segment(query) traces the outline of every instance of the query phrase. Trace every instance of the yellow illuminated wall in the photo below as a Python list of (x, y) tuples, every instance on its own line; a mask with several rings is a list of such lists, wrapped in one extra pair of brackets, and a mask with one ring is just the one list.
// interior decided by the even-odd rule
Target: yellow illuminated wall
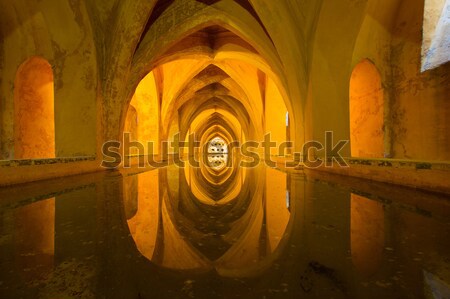
[[(138, 141), (143, 145), (144, 151), (140, 155), (147, 155), (149, 152), (149, 143), (153, 143), (153, 154), (158, 154), (160, 145), (159, 142), (159, 107), (158, 94), (154, 75), (153, 71), (143, 78), (136, 89), (128, 109), (127, 115), (125, 121), (124, 132), (131, 133), (132, 138), (131, 141)], [(133, 149), (130, 154), (137, 154), (137, 150)]]
[(149, 153), (148, 145), (149, 141), (153, 143), (154, 147), (153, 154), (159, 154), (159, 107), (158, 94), (154, 74), (152, 71), (141, 81), (136, 89), (134, 96), (131, 103), (136, 109), (137, 112), (138, 124), (137, 132), (138, 138), (136, 139), (144, 144), (145, 154)]
[(350, 82), (350, 120), (351, 142), (351, 152), (353, 157), (366, 157), (379, 158), (384, 156), (384, 135), (383, 131), (384, 117), (384, 91), (382, 87), (380, 74), (374, 65), (369, 60), (364, 60), (355, 67), (352, 74)]
[[(139, 141), (139, 126), (138, 113), (136, 109), (132, 104), (128, 108), (127, 117), (125, 121), (125, 124), (124, 133), (128, 133), (130, 137), (130, 141), (133, 142)], [(125, 155), (136, 155), (140, 154), (142, 155), (145, 153), (139, 153), (139, 149), (135, 147), (131, 148), (126, 147), (125, 150)]]
[[(265, 129), (266, 133), (270, 133), (272, 141), (277, 142), (278, 147), (283, 142), (287, 141), (286, 135), (287, 131), (286, 124), (286, 117), (287, 109), (284, 103), (284, 100), (281, 95), (277, 87), (274, 82), (268, 78), (266, 88), (266, 98), (265, 115), (266, 125)], [(271, 155), (278, 155), (278, 148), (271, 148)]]
[(14, 115), (15, 159), (55, 158), (55, 136), (53, 74), (52, 68), (47, 61), (39, 57), (32, 57), (21, 65), (17, 71), (14, 89)]

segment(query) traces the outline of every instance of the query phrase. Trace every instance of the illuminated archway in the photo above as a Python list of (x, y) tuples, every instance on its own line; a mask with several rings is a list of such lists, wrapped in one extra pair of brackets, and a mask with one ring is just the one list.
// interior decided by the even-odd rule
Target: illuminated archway
[(51, 65), (44, 59), (40, 57), (31, 57), (20, 66), (16, 75), (14, 90), (14, 132), (15, 142), (14, 146), (16, 159), (55, 158), (55, 131), (54, 108), (54, 95), (53, 72)]
[(350, 81), (350, 123), (351, 153), (352, 157), (363, 157), (380, 158), (384, 156), (384, 91), (382, 85), (380, 74), (375, 65), (368, 60), (362, 60), (354, 69)]
[[(265, 134), (270, 132), (273, 140), (280, 144), (296, 137), (296, 131), (302, 117), (291, 102), (291, 90), (279, 57), (273, 43), (263, 30), (261, 35), (253, 34), (263, 28), (251, 16), (244, 22), (230, 22), (229, 15), (214, 7), (205, 7), (201, 4), (202, 9), (186, 19), (184, 15), (177, 18), (170, 31), (155, 31), (161, 21), (157, 18), (151, 20), (140, 38), (138, 46), (134, 53), (129, 75), (120, 97), (123, 102), (120, 119), (120, 131), (123, 132), (129, 104), (137, 108), (139, 127), (145, 119), (156, 118), (155, 112), (159, 114), (159, 140), (171, 144), (179, 134), (179, 140), (188, 141), (187, 135), (194, 135), (203, 146), (216, 132), (210, 129), (217, 117), (211, 117), (212, 113), (222, 119), (217, 127), (226, 135), (231, 134), (234, 141), (254, 140), (262, 142)], [(137, 92), (141, 87), (143, 78), (150, 73), (154, 73), (155, 89), (159, 109), (153, 113), (143, 113), (135, 101)], [(168, 146), (169, 155), (178, 151), (184, 158), (187, 151)], [(168, 7), (165, 13), (177, 16), (179, 12), (172, 7)], [(278, 155), (278, 148), (272, 148), (271, 155)], [(237, 10), (246, 15), (245, 9), (237, 5)], [(289, 113), (290, 125), (286, 126), (286, 113)], [(197, 18), (202, 14), (209, 11), (206, 18)]]

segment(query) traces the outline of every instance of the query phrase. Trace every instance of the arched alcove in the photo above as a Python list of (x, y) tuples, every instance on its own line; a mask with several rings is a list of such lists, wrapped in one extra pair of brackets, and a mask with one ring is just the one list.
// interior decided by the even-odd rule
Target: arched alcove
[(16, 74), (14, 89), (14, 115), (15, 159), (55, 158), (55, 129), (54, 106), (54, 92), (53, 73), (51, 65), (44, 59), (40, 57), (32, 57), (23, 63), (19, 68)]
[(384, 92), (381, 81), (381, 77), (379, 72), (373, 63), (366, 59), (361, 62), (354, 68), (350, 81), (350, 125), (351, 153), (352, 157), (380, 158), (384, 156)]

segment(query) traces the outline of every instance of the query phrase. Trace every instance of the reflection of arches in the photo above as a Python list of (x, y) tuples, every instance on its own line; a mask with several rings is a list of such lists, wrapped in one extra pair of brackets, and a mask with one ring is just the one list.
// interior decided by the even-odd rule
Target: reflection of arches
[(159, 199), (159, 171), (156, 170), (139, 175), (128, 177), (125, 182), (124, 189), (125, 211), (130, 232), (139, 250), (144, 256), (151, 261), (154, 257), (158, 234), (160, 214)]
[(266, 198), (265, 202), (266, 208), (266, 226), (268, 243), (268, 247), (272, 252), (277, 248), (284, 235), (290, 219), (291, 214), (289, 208), (287, 205), (287, 191), (288, 193), (287, 178), (288, 178), (286, 173), (282, 173), (275, 169), (267, 168), (266, 171)]
[[(169, 180), (173, 180), (177, 171), (182, 175), (182, 171), (175, 167), (139, 174), (138, 211), (134, 217), (128, 220), (128, 227), (139, 252), (157, 266), (166, 269), (200, 273), (208, 272), (214, 269), (223, 277), (253, 277), (268, 270), (284, 251), (293, 226), (291, 214), (286, 207), (285, 194), (288, 185), (286, 181), (289, 177), (284, 173), (271, 169), (265, 173), (264, 169), (250, 169), (235, 168), (240, 172), (248, 172), (239, 193), (224, 205), (215, 205), (214, 201), (208, 203), (196, 198), (187, 182), (186, 178), (175, 178), (174, 182), (179, 183), (177, 192), (170, 192)], [(125, 196), (130, 185), (125, 185)], [(220, 236), (216, 235), (213, 231), (220, 231)], [(240, 178), (236, 177), (238, 185)], [(231, 194), (226, 190), (224, 194)]]
[(363, 60), (354, 68), (350, 82), (350, 123), (351, 151), (353, 157), (384, 157), (384, 148), (384, 98), (380, 75), (376, 67), (368, 60)]
[(55, 152), (54, 98), (53, 81), (53, 73), (51, 65), (44, 59), (39, 57), (32, 57), (22, 64), (19, 68), (16, 75), (14, 90), (14, 102), (15, 110), (14, 115), (15, 159), (21, 159), (46, 158), (55, 158)]

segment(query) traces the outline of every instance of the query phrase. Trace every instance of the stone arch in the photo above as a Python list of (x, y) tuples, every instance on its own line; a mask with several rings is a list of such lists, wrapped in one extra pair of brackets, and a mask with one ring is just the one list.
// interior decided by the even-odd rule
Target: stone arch
[(350, 125), (351, 155), (354, 157), (379, 158), (384, 157), (384, 91), (380, 73), (374, 64), (369, 59), (365, 59), (357, 64), (353, 70), (350, 80)]
[[(149, 34), (158, 28), (158, 20), (151, 26), (142, 39), (134, 57), (130, 77), (129, 86), (133, 86), (143, 75), (158, 66), (157, 64), (169, 49), (178, 42), (190, 34), (212, 25), (220, 26), (234, 33), (244, 40), (252, 44), (255, 49), (260, 52), (270, 66), (264, 69), (271, 69), (271, 74), (274, 73), (281, 78), (273, 78), (278, 83), (284, 85), (282, 67), (275, 49), (269, 38), (264, 34), (265, 38), (258, 35), (255, 38), (254, 33), (261, 29), (255, 24), (251, 18), (244, 20), (233, 20), (233, 22), (229, 21), (230, 16), (225, 16), (224, 12), (211, 8), (206, 9), (211, 10), (207, 17), (200, 18), (199, 15), (206, 12), (197, 13), (188, 20), (181, 21), (173, 27), (171, 31), (166, 33), (164, 40), (156, 44), (158, 36), (162, 34), (159, 30), (157, 36)], [(263, 63), (252, 58), (252, 65)], [(129, 98), (130, 90), (126, 90), (125, 98)], [(286, 85), (280, 88), (285, 94)], [(286, 96), (285, 101), (290, 101)], [(170, 13), (177, 13), (175, 10)], [(178, 55), (174, 53), (174, 58)], [(247, 53), (241, 57), (246, 57)], [(172, 58), (167, 61), (172, 61)]]
[(54, 88), (53, 71), (51, 66), (48, 61), (43, 58), (38, 56), (34, 56), (25, 61), (19, 68), (16, 74), (14, 89), (14, 139), (15, 159), (55, 158), (55, 125), (54, 102)]

